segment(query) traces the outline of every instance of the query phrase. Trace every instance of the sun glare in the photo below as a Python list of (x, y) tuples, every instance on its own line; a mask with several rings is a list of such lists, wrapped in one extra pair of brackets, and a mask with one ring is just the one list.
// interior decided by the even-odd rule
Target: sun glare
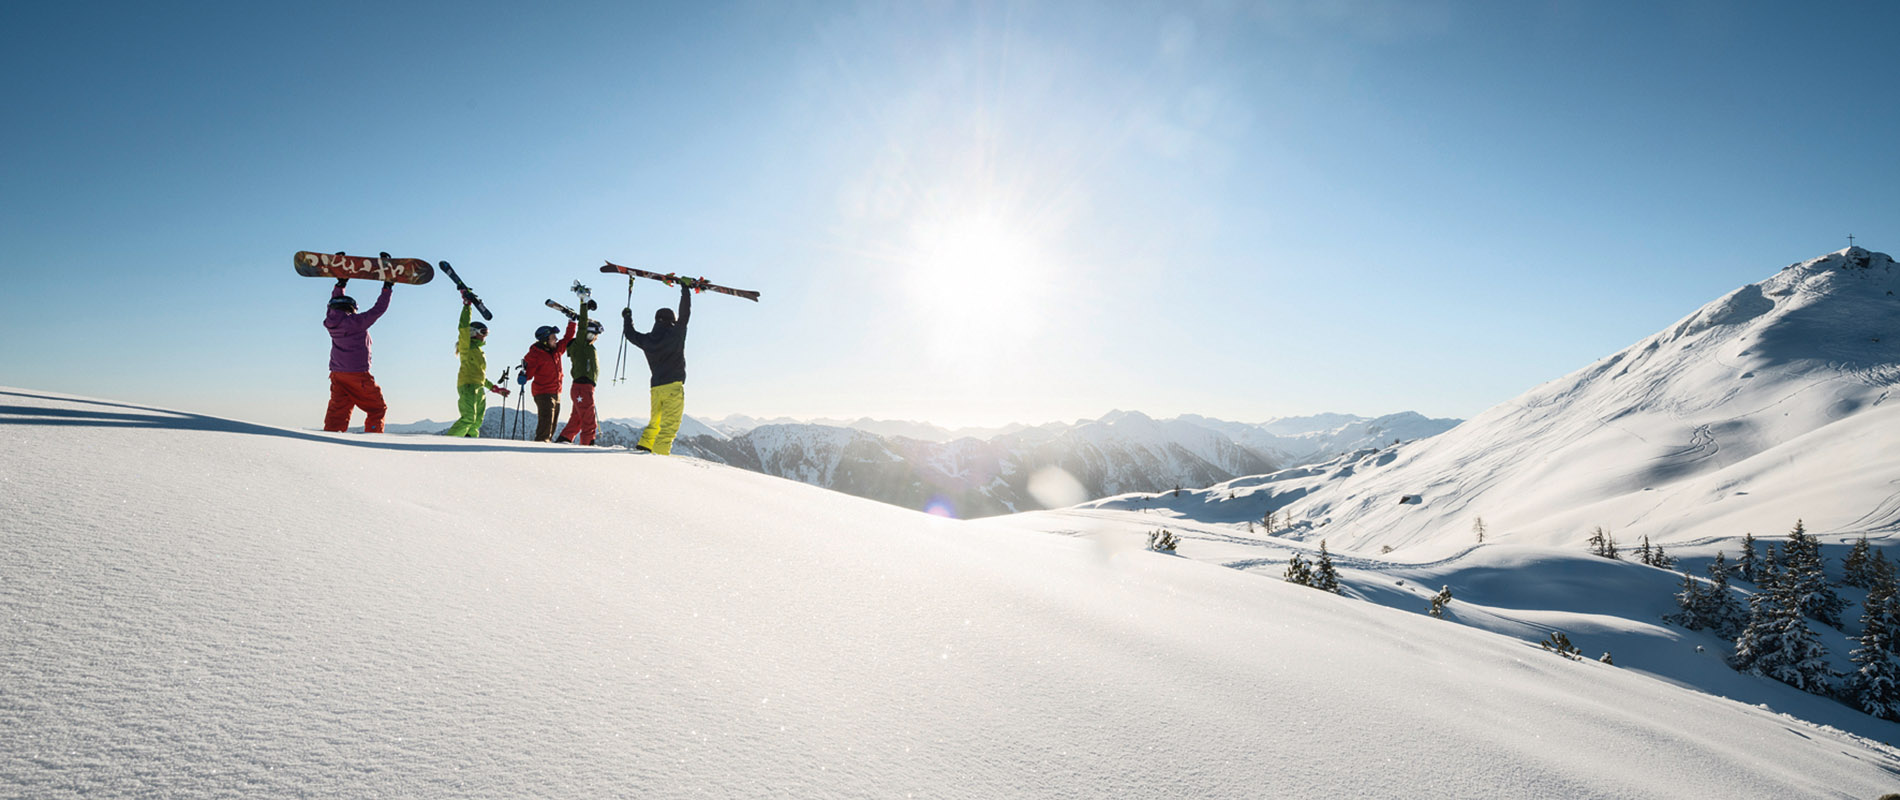
[(998, 350), (1033, 331), (1036, 288), (1045, 282), (1049, 270), (1035, 243), (1005, 220), (989, 215), (977, 215), (919, 225), (916, 256), (910, 268), (911, 292), (918, 315), (917, 322), (927, 334), (934, 356), (940, 359), (995, 359)]

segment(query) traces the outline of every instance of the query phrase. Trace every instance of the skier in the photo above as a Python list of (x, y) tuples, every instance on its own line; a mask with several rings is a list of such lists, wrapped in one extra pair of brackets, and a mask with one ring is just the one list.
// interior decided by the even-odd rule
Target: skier
[(506, 387), (497, 385), (485, 378), (486, 360), (483, 348), (488, 330), (484, 323), (471, 320), (473, 298), (464, 290), (463, 295), (463, 310), (460, 315), (456, 348), (460, 361), (457, 383), (459, 418), (445, 433), (450, 436), (475, 438), (479, 436), (486, 408), (485, 388), (506, 398), (510, 393)]
[(564, 337), (557, 342), (555, 337), (559, 330), (552, 326), (541, 326), (535, 333), (536, 342), (528, 350), (522, 361), (523, 367), (532, 380), (531, 393), (535, 401), (538, 415), (535, 441), (545, 442), (550, 440), (554, 432), (554, 425), (559, 413), (559, 396), (563, 379), (561, 358), (574, 340), (577, 324), (571, 320), (567, 325)]
[(330, 397), (324, 421), (324, 431), (347, 432), (354, 409), (361, 408), (365, 413), (364, 433), (382, 433), (387, 409), (381, 390), (369, 372), (371, 354), (368, 330), (387, 310), (394, 282), (385, 281), (377, 301), (368, 312), (357, 314), (357, 301), (344, 294), (348, 278), (338, 278), (323, 323), (333, 339), (330, 360)]
[(641, 349), (647, 358), (652, 375), (650, 385), (650, 420), (635, 447), (639, 450), (669, 455), (683, 415), (685, 369), (684, 348), (691, 308), (691, 290), (682, 282), (678, 319), (671, 308), (656, 309), (653, 330), (649, 333), (640, 333), (633, 325), (631, 308), (623, 309), (623, 333), (626, 339)]
[(571, 442), (586, 446), (594, 444), (598, 431), (594, 394), (598, 371), (598, 362), (595, 342), (605, 328), (600, 321), (589, 319), (589, 311), (595, 304), (590, 301), (580, 305), (576, 325), (585, 331), (584, 337), (569, 346), (568, 355), (571, 361), (572, 386), (570, 392), (573, 408), (568, 422), (556, 440), (559, 444)]

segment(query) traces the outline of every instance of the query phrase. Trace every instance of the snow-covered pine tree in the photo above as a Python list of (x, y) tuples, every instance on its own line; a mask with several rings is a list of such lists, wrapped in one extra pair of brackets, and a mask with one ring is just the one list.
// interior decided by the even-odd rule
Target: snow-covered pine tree
[[(1895, 587), (1893, 601), (1877, 607), (1880, 618), (1880, 624), (1890, 632), (1887, 643), (1890, 652), (1900, 657), (1900, 579), (1896, 579), (1896, 569), (1894, 564), (1886, 559), (1882, 551), (1875, 551), (1868, 568), (1871, 585), (1883, 585)], [(1864, 612), (1874, 610), (1874, 607), (1864, 606)]]
[(1652, 556), (1653, 560), (1651, 565), (1663, 569), (1674, 569), (1675, 565), (1675, 559), (1666, 554), (1662, 545), (1659, 544), (1655, 546)]
[(1716, 558), (1708, 567), (1712, 587), (1705, 597), (1708, 604), (1708, 614), (1714, 621), (1713, 629), (1723, 636), (1732, 638), (1738, 634), (1746, 619), (1746, 611), (1736, 599), (1728, 581), (1732, 569), (1726, 562), (1724, 554), (1718, 551)]
[(1769, 557), (1764, 563), (1764, 585), (1751, 600), (1750, 625), (1737, 640), (1736, 659), (1745, 671), (1774, 679), (1815, 694), (1828, 694), (1832, 688), (1828, 678), (1833, 674), (1827, 663), (1827, 650), (1807, 623), (1792, 590), (1793, 580), (1777, 562), (1771, 548)]
[(1844, 573), (1842, 584), (1871, 590), (1870, 582), (1872, 577), (1868, 572), (1871, 562), (1870, 543), (1863, 533), (1852, 547), (1843, 564)]
[(1442, 618), (1444, 607), (1449, 604), (1453, 598), (1452, 592), (1447, 585), (1443, 585), (1440, 592), (1434, 595), (1431, 599), (1431, 605), (1429, 611), (1430, 615), (1436, 618)]
[(1322, 540), (1320, 552), (1310, 585), (1317, 589), (1337, 594), (1340, 593), (1339, 580), (1327, 547), (1326, 541)]
[(1778, 561), (1774, 548), (1770, 545), (1765, 558), (1758, 559), (1755, 583), (1758, 589), (1747, 598), (1748, 612), (1743, 628), (1736, 637), (1732, 663), (1736, 670), (1751, 671), (1762, 654), (1780, 649), (1779, 629), (1772, 624), (1778, 617), (1778, 608), (1781, 598), (1778, 593)]
[(1755, 540), (1751, 533), (1745, 533), (1742, 545), (1741, 556), (1737, 563), (1737, 567), (1744, 579), (1752, 583), (1758, 582), (1757, 577), (1760, 571), (1760, 560), (1756, 551)]
[(1896, 586), (1892, 572), (1882, 576), (1871, 577), (1862, 619), (1862, 632), (1850, 657), (1855, 669), (1849, 675), (1845, 689), (1848, 697), (1857, 707), (1869, 714), (1883, 719), (1900, 720), (1900, 663), (1896, 662), (1894, 637), (1900, 632), (1892, 627), (1896, 613)]
[(1487, 527), (1482, 517), (1478, 515), (1473, 524), (1472, 529), (1476, 537), (1477, 543), (1483, 543), (1487, 532)]
[(1686, 569), (1682, 573), (1683, 579), (1680, 591), (1675, 595), (1679, 609), (1678, 613), (1666, 616), (1665, 620), (1679, 625), (1690, 630), (1698, 630), (1715, 627), (1706, 615), (1710, 605), (1701, 583)]
[(1548, 637), (1539, 643), (1543, 648), (1569, 659), (1582, 660), (1581, 649), (1574, 645), (1562, 631), (1553, 631)]
[(1791, 531), (1781, 559), (1782, 578), (1800, 613), (1828, 625), (1839, 628), (1845, 603), (1834, 590), (1824, 570), (1824, 560), (1821, 554), (1819, 541), (1805, 531), (1804, 525), (1800, 520)]
[(1312, 566), (1296, 551), (1291, 557), (1283, 577), (1286, 581), (1308, 586), (1312, 585), (1313, 577)]

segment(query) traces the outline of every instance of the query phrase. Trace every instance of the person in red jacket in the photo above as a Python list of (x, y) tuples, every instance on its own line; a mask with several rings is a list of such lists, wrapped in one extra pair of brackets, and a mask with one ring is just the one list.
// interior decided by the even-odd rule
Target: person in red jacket
[(559, 401), (563, 380), (562, 358), (574, 339), (577, 327), (575, 321), (569, 321), (564, 337), (556, 341), (557, 329), (552, 326), (542, 326), (536, 330), (536, 342), (528, 350), (522, 361), (524, 369), (532, 382), (530, 389), (535, 402), (538, 416), (535, 441), (546, 442), (552, 438), (559, 413)]

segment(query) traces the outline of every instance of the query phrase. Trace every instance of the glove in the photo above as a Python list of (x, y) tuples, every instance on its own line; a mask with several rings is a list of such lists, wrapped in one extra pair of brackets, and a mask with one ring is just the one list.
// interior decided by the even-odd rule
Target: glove
[(495, 385), (490, 387), (490, 391), (498, 394), (504, 397), (508, 397), (510, 395), (510, 391), (504, 386)]
[(395, 282), (390, 280), (386, 280), (382, 282), (384, 290), (388, 290), (392, 288)]
[(622, 315), (623, 318), (629, 321), (632, 319), (632, 313), (630, 308), (623, 308)]
[(348, 278), (344, 277), (339, 277), (336, 282), (336, 287), (340, 288), (344, 288), (347, 284)]

